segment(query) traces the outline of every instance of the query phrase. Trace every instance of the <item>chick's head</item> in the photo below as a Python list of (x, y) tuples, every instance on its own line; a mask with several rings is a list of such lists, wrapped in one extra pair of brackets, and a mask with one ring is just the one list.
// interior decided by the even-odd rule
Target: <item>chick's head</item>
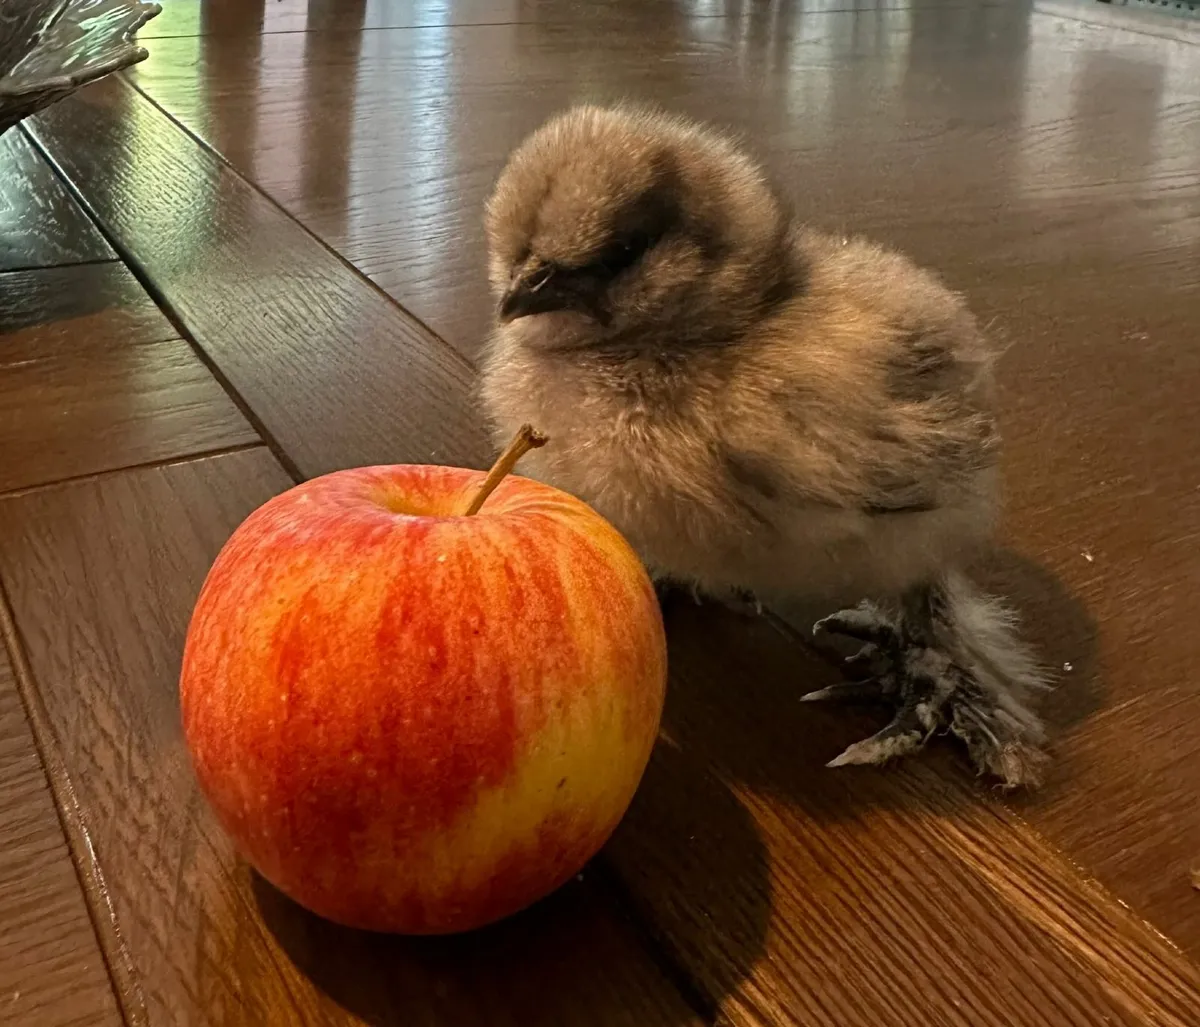
[(759, 167), (725, 137), (679, 118), (642, 108), (582, 106), (558, 115), (533, 133), (511, 155), (485, 207), (490, 276), (500, 325), (516, 328), (524, 344), (547, 348), (646, 342), (653, 339), (704, 342), (725, 336), (779, 289), (786, 274), (786, 216)]

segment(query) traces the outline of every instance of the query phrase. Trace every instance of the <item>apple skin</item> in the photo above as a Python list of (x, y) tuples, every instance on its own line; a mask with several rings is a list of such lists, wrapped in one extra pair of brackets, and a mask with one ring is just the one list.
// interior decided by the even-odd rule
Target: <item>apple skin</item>
[(468, 931), (510, 916), (562, 886), (602, 847), (628, 809), (656, 741), (665, 697), (667, 658), (662, 616), (649, 578), (631, 547), (599, 513), (563, 492), (522, 477), (508, 476), (474, 517), (457, 516), (486, 476), (474, 470), (399, 464), (334, 472), (281, 493), (251, 514), (224, 546), (205, 580), (188, 630), (180, 683), (183, 731), (202, 792), (241, 854), (273, 885), (308, 910), (345, 926), (409, 935)]

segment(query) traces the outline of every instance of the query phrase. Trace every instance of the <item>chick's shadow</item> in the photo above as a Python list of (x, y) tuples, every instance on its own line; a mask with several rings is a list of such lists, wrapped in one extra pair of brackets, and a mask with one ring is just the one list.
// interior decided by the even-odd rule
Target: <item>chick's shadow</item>
[[(825, 764), (850, 744), (882, 728), (891, 713), (885, 708), (799, 701), (801, 694), (847, 678), (842, 651), (812, 640), (811, 624), (831, 609), (799, 607), (758, 616), (752, 610), (697, 603), (675, 591), (663, 603), (673, 630), (694, 641), (673, 651), (673, 669), (690, 696), (678, 699), (672, 728), (681, 746), (702, 751), (736, 785), (783, 799), (804, 816), (823, 822), (855, 817), (878, 807), (912, 810), (918, 804), (944, 814), (981, 800), (990, 783), (978, 777), (955, 739), (935, 737), (923, 752), (886, 767), (825, 768)], [(1056, 739), (1092, 715), (1104, 705), (1104, 690), (1098, 666), (1098, 628), (1084, 607), (1049, 570), (1012, 551), (1001, 551), (975, 570), (975, 579), (985, 590), (1002, 597), (1019, 613), (1022, 634), (1054, 677), (1054, 688), (1037, 703), (1047, 725), (1052, 762), (1042, 790), (1009, 796), (1013, 804), (1032, 805), (1051, 796), (1070, 770), (1057, 756)], [(719, 659), (729, 669), (719, 678), (707, 672), (704, 665)], [(930, 788), (936, 779), (947, 783), (946, 788)]]

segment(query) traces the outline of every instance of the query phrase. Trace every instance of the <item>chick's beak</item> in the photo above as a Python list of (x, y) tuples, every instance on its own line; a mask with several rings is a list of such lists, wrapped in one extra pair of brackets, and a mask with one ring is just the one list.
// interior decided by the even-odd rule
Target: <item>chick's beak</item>
[(556, 270), (553, 265), (541, 264), (516, 276), (501, 301), (498, 314), (501, 323), (507, 324), (521, 317), (562, 309), (568, 305), (569, 299), (556, 280)]

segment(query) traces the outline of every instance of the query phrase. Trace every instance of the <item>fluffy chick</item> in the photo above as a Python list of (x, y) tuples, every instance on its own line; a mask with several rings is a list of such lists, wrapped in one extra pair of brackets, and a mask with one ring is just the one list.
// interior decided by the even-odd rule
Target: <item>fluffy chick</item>
[[(974, 588), (965, 570), (991, 543), (997, 512), (997, 434), (993, 411), (993, 352), (963, 300), (931, 273), (868, 241), (828, 237), (797, 224), (762, 170), (733, 140), (708, 127), (648, 109), (581, 106), (551, 119), (514, 150), (486, 205), (486, 228), (497, 321), (481, 365), (481, 399), (500, 442), (528, 421), (548, 433), (553, 444), (529, 456), (522, 471), (583, 498), (622, 530), (654, 575), (714, 596), (749, 593), (767, 605), (814, 599), (848, 608), (818, 623), (817, 629), (858, 638), (878, 670), (869, 691), (895, 704), (895, 718), (879, 733), (850, 747), (830, 764), (877, 763), (918, 750), (940, 728), (962, 739), (977, 767), (1009, 786), (1036, 784), (1044, 761), (1042, 727), (1028, 700), (1045, 683), (1003, 605)], [(805, 698), (860, 698), (866, 685), (848, 681)]]

